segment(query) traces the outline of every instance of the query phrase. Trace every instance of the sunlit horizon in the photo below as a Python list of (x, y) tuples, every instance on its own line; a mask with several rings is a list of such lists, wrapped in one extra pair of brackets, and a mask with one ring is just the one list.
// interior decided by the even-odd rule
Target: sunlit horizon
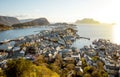
[(120, 1), (118, 0), (51, 0), (53, 1), (47, 0), (0, 0), (0, 15), (5, 16), (10, 16), (17, 17), (19, 19), (25, 19), (34, 18), (32, 19), (44, 17), (48, 19), (51, 22), (74, 22), (78, 19), (88, 18), (92, 18), (101, 22), (106, 23), (119, 23), (120, 18), (119, 15), (120, 14), (119, 7), (120, 7), (119, 3)]
[(47, 18), (47, 19), (50, 23), (53, 22), (62, 22), (73, 23), (77, 20), (80, 20), (84, 18), (93, 18), (95, 20), (99, 21), (101, 23), (108, 23), (110, 24), (115, 23), (117, 26), (114, 25), (113, 30), (113, 35), (114, 39), (113, 39), (115, 43), (119, 43), (119, 39), (120, 37), (118, 36), (120, 33), (118, 29), (120, 29), (119, 25), (120, 23), (120, 8), (119, 10), (120, 4), (119, 6), (120, 1), (118, 0), (51, 0), (53, 1), (47, 0), (0, 0), (0, 16), (10, 16), (15, 17), (21, 20), (22, 19), (29, 19), (44, 18), (42, 17)]

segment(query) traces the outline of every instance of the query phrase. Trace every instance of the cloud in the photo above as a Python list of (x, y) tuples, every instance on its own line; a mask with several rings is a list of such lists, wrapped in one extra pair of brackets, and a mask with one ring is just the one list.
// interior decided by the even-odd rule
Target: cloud
[(16, 15), (15, 17), (22, 19), (30, 17), (27, 15)]
[(18, 18), (19, 19), (24, 19), (33, 18), (37, 18), (37, 16), (35, 15), (28, 14), (24, 15), (23, 14), (19, 15), (15, 15), (14, 17)]

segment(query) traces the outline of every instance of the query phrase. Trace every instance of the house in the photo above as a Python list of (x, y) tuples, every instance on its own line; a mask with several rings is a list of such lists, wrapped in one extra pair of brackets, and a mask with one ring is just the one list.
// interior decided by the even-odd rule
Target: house
[(18, 47), (14, 47), (13, 50), (13, 51), (17, 51), (21, 49), (20, 48), (18, 45)]
[(84, 72), (83, 71), (83, 69), (81, 67), (77, 66), (75, 66), (75, 70), (78, 71)]
[(19, 56), (24, 57), (25, 53), (26, 52), (22, 50), (18, 53), (20, 53)]
[(72, 50), (70, 49), (64, 49), (59, 52), (61, 53), (63, 58), (67, 57), (68, 55), (70, 58), (71, 54), (73, 54)]
[(76, 60), (77, 59), (79, 59), (80, 61), (81, 57), (80, 54), (73, 54), (70, 56)]
[(83, 65), (82, 64), (82, 61), (79, 60), (76, 65), (79, 66)]
[(62, 59), (65, 61), (72, 60), (73, 60), (73, 58), (68, 56)]

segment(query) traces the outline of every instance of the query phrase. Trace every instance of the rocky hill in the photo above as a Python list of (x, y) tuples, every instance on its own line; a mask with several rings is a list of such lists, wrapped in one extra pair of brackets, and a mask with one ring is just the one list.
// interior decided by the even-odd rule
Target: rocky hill
[(49, 21), (45, 18), (40, 18), (33, 20), (29, 22), (21, 23), (12, 25), (13, 27), (18, 28), (22, 28), (26, 27), (35, 26), (48, 25), (49, 23)]
[(13, 17), (4, 16), (0, 16), (0, 24), (6, 25), (10, 26), (14, 24), (20, 23), (20, 22), (17, 18)]

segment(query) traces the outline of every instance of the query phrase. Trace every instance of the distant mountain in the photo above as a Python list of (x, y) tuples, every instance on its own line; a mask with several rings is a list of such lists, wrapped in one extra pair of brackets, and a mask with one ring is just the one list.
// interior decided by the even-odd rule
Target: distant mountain
[(0, 16), (0, 24), (6, 25), (10, 26), (14, 24), (20, 23), (20, 22), (17, 18), (13, 17), (4, 16)]
[(50, 24), (50, 26), (63, 26), (61, 25), (68, 26), (77, 26), (75, 24), (71, 24), (64, 22), (60, 22), (56, 23)]
[(0, 31), (7, 30), (13, 29), (11, 28), (13, 27), (9, 26), (3, 24), (0, 24)]
[(12, 25), (13, 27), (18, 28), (22, 28), (26, 27), (35, 26), (48, 25), (49, 23), (49, 21), (45, 18), (40, 18), (27, 22), (21, 23)]
[(35, 19), (23, 19), (19, 21), (22, 23), (29, 22)]
[(81, 20), (78, 20), (74, 23), (79, 24), (100, 24), (100, 22), (95, 20), (91, 18), (85, 18)]
[(63, 22), (60, 22), (56, 23), (50, 24), (50, 26), (55, 26), (64, 25), (68, 25), (68, 23)]

